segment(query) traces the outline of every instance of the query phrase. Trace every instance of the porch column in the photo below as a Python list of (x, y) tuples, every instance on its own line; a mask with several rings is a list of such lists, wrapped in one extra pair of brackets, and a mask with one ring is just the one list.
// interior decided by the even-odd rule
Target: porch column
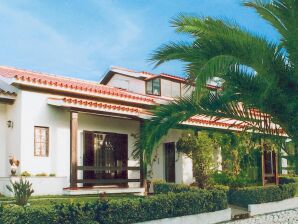
[(77, 142), (78, 124), (78, 113), (76, 112), (71, 111), (70, 114), (70, 187), (72, 188), (76, 188), (77, 186)]
[[(141, 154), (140, 157), (140, 162), (139, 160), (140, 164), (140, 187), (146, 188), (144, 189), (147, 190), (147, 182), (146, 177), (147, 171), (147, 167), (144, 166), (144, 161), (143, 154)], [(140, 133), (141, 135), (141, 131), (144, 124), (144, 122), (142, 119), (140, 122)], [(140, 140), (139, 138), (138, 140)], [(140, 139), (140, 136), (139, 137)]]

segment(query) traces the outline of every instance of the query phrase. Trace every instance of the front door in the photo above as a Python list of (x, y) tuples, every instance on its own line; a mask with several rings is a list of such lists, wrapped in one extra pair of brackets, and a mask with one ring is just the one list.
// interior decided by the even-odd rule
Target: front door
[(84, 145), (83, 166), (88, 166), (94, 168), (91, 170), (85, 170), (83, 174), (83, 179), (91, 179), (96, 180), (97, 183), (91, 183), (84, 184), (84, 186), (105, 185), (117, 184), (124, 185), (128, 184), (120, 181), (127, 179), (128, 145), (128, 137), (126, 134), (122, 134), (102, 132), (94, 132), (84, 131)]
[(168, 182), (175, 182), (175, 143), (173, 142), (169, 142), (171, 143), (166, 143), (164, 144), (165, 158), (165, 180)]
[(268, 184), (274, 184), (272, 183), (278, 184), (278, 179), (277, 160), (277, 155), (275, 151), (269, 150), (264, 149), (263, 154), (263, 171), (264, 169), (263, 178), (263, 185)]

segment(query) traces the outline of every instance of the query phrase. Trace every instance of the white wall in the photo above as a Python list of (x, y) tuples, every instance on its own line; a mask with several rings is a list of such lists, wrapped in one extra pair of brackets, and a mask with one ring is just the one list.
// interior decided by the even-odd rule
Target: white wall
[(149, 221), (141, 222), (136, 224), (179, 224), (183, 223), (190, 224), (211, 224), (222, 223), (226, 221), (230, 221), (232, 216), (231, 212), (231, 208), (226, 208), (228, 209), (211, 212), (197, 214), (191, 215), (174, 217), (170, 218), (166, 218)]
[[(70, 145), (69, 136), (69, 112), (65, 110), (53, 107), (47, 104), (47, 99), (50, 95), (46, 94), (36, 93), (26, 91), (22, 91), (21, 100), (22, 100), (21, 113), (21, 163), (20, 172), (27, 171), (32, 174), (35, 174), (44, 172), (48, 174), (54, 173), (58, 176), (69, 176)], [(34, 156), (34, 126), (42, 126), (49, 127), (49, 157), (42, 157)]]
[[(152, 165), (153, 174), (152, 179), (160, 179), (164, 180), (165, 178), (165, 168), (164, 147), (164, 143), (170, 142), (174, 142), (176, 143), (179, 139), (182, 133), (182, 131), (181, 130), (171, 129), (167, 135), (162, 140), (156, 151), (155, 151), (153, 155), (154, 161)], [(176, 161), (175, 167), (176, 179), (176, 183), (184, 183), (189, 184), (193, 182), (194, 181), (193, 177), (192, 164), (192, 160), (186, 156), (179, 154), (176, 151), (175, 155)]]
[[(15, 104), (9, 107), (9, 117), (15, 122), (15, 127), (10, 130), (9, 146), (13, 149), (8, 153), (14, 153), (21, 162), (19, 173), (26, 171), (34, 175), (38, 173), (55, 173), (58, 177), (65, 176), (69, 178), (70, 170), (70, 112), (61, 108), (51, 106), (47, 104), (47, 98), (52, 95), (25, 91), (21, 91)], [(111, 132), (126, 134), (128, 135), (129, 159), (129, 166), (139, 166), (138, 161), (133, 160), (131, 154), (134, 147), (134, 139), (131, 135), (139, 132), (139, 121), (128, 120), (117, 118), (106, 117), (79, 113), (78, 154), (78, 162), (82, 165), (83, 145), (83, 130)], [(49, 127), (49, 157), (42, 157), (34, 156), (34, 126), (42, 126)], [(129, 171), (129, 178), (140, 178), (139, 171)], [(131, 186), (139, 186), (139, 183), (133, 184), (132, 182)]]
[(0, 177), (1, 177), (5, 176), (6, 172), (6, 162), (5, 160), (9, 158), (6, 158), (6, 132), (7, 128), (6, 123), (6, 105), (0, 103)]
[(14, 155), (19, 161), (21, 157), (20, 149), (21, 145), (21, 116), (22, 102), (21, 98), (22, 94), (22, 91), (18, 91), (18, 96), (12, 105), (7, 105), (6, 108), (7, 109), (6, 118), (7, 122), (9, 120), (13, 122), (13, 128), (7, 128), (6, 131), (6, 154), (4, 159), (6, 168), (4, 177), (5, 176), (9, 176), (10, 174), (10, 165), (8, 159), (10, 155)]
[[(7, 132), (7, 151), (4, 157), (6, 161), (6, 176), (9, 175), (8, 154), (14, 154), (21, 163), (18, 174), (26, 170), (33, 175), (44, 172), (48, 174), (55, 173), (58, 177), (65, 176), (69, 179), (70, 169), (70, 113), (66, 110), (48, 105), (46, 100), (53, 95), (26, 91), (20, 91), (18, 95), (17, 99), (13, 105), (7, 105), (7, 117), (3, 120), (12, 120), (15, 128), (11, 129), (6, 128)], [(135, 138), (131, 135), (139, 132), (139, 121), (125, 119), (106, 117), (80, 113), (79, 118), (78, 149), (79, 147), (78, 158), (79, 165), (82, 164), (83, 147), (83, 130), (111, 132), (128, 134), (129, 158), (129, 166), (139, 166), (138, 162), (132, 158), (131, 153), (134, 148)], [(49, 157), (40, 157), (34, 156), (34, 126), (44, 126), (49, 127)], [(164, 138), (157, 151), (157, 159), (153, 165), (154, 179), (164, 179), (164, 154), (163, 143), (170, 142), (176, 142), (179, 138), (181, 134), (182, 130), (170, 130), (169, 134)], [(176, 153), (176, 183), (189, 183), (193, 182), (192, 173), (192, 163), (190, 159)], [(129, 171), (129, 178), (136, 179), (140, 177), (139, 171)], [(138, 187), (140, 183), (131, 183), (129, 186)]]
[(184, 96), (188, 96), (194, 91), (194, 87), (191, 87), (187, 85), (181, 85), (181, 95)]
[(171, 81), (166, 79), (162, 79), (161, 77), (161, 94), (162, 96), (173, 97), (180, 97), (181, 92), (180, 91), (180, 83)]
[(120, 74), (115, 74), (108, 83), (107, 85), (120, 88), (126, 89), (133, 92), (141, 94), (145, 94), (145, 81), (137, 79), (137, 78), (125, 76)]
[[(32, 187), (34, 191), (33, 195), (35, 196), (40, 195), (59, 195), (63, 194), (63, 188), (70, 186), (67, 180), (67, 177), (26, 177), (26, 181), (27, 179), (32, 185)], [(1, 178), (0, 176), (0, 193), (6, 196), (13, 196), (13, 195), (6, 187), (7, 185), (11, 185), (10, 181), (14, 182), (20, 180), (20, 177), (9, 177)]]

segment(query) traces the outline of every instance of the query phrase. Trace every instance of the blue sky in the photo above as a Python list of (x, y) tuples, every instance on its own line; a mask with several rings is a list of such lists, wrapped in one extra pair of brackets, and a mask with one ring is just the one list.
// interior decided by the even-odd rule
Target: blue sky
[(15, 67), (93, 80), (98, 80), (108, 69), (111, 64), (139, 71), (147, 71), (155, 73), (163, 72), (178, 75), (183, 75), (182, 63), (174, 62), (163, 65), (156, 69), (147, 61), (151, 52), (162, 44), (171, 41), (189, 39), (185, 35), (175, 34), (174, 29), (170, 27), (169, 20), (181, 13), (186, 13), (201, 16), (209, 16), (230, 18), (252, 31), (266, 36), (276, 41), (277, 35), (271, 27), (258, 17), (253, 10), (243, 7), (240, 0), (0, 0), (0, 25), (1, 29), (0, 42), (0, 64)]

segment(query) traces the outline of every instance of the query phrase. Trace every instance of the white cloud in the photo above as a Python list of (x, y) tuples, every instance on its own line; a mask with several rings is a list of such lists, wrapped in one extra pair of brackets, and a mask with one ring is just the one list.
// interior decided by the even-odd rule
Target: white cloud
[(58, 73), (65, 73), (69, 75), (72, 73), (75, 75), (76, 71), (85, 72), (89, 71), (88, 67), (92, 69), (94, 65), (90, 59), (88, 50), (82, 46), (72, 42), (67, 36), (63, 35), (48, 24), (41, 22), (42, 21), (28, 12), (17, 8), (12, 8), (9, 6), (2, 3), (0, 5), (0, 15), (1, 19), (0, 24), (2, 30), (2, 34), (0, 37), (0, 47), (2, 52), (0, 55), (0, 62), (10, 65), (17, 66), (22, 66), (28, 69), (37, 69), (41, 71), (50, 71)]

